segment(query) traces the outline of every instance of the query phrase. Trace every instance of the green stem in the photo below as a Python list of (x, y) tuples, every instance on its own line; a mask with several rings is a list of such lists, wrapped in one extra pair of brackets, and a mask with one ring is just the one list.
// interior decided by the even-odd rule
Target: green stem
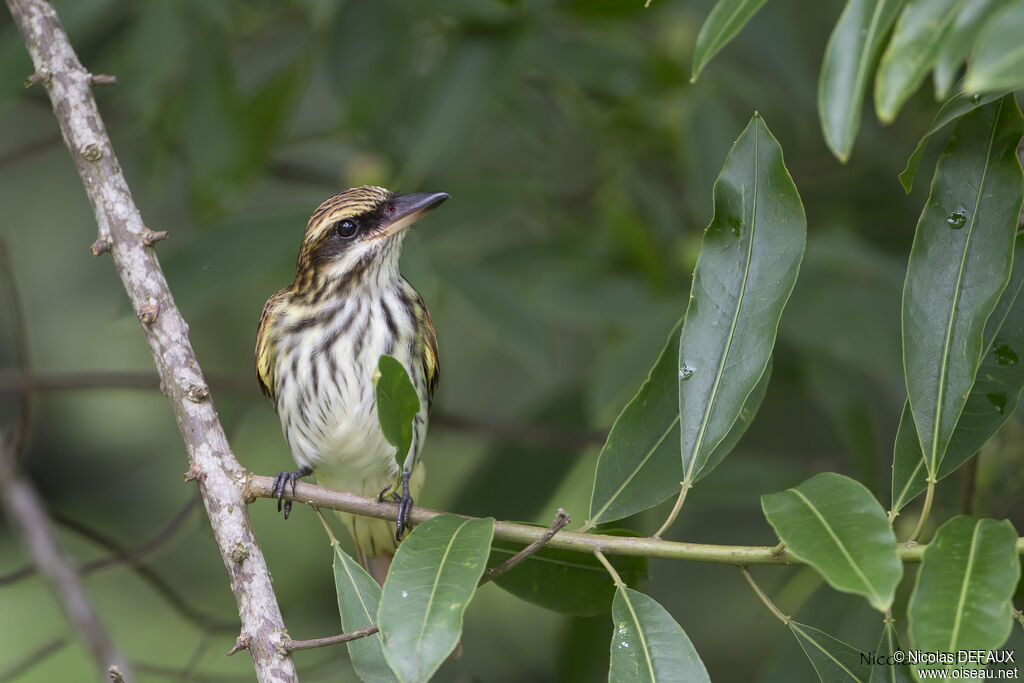
[[(589, 553), (598, 550), (605, 554), (609, 554), (713, 563), (740, 566), (763, 565), (805, 565), (787, 549), (780, 554), (774, 554), (777, 546), (744, 546), (704, 544), (668, 541), (643, 537), (614, 536), (561, 530), (547, 543), (545, 547)], [(300, 481), (296, 486), (298, 493), (294, 498), (290, 486), (284, 497), (308, 504), (370, 517), (394, 520), (397, 515), (397, 505), (389, 502), (378, 503), (376, 499), (334, 490)], [(496, 521), (494, 538), (527, 545), (549, 532), (545, 527), (511, 522)], [(276, 498), (276, 493), (272, 492), (274, 481), (272, 477), (247, 474), (244, 481), (245, 495), (250, 500), (257, 498)], [(901, 561), (908, 563), (919, 563), (926, 547), (924, 544), (907, 547), (901, 544), (898, 550)], [(438, 515), (450, 513), (418, 507), (414, 507), (410, 515), (413, 523), (420, 524)], [(1017, 541), (1017, 554), (1024, 554), (1024, 537)]]
[(617, 587), (624, 589), (626, 587), (620, 576), (610, 562), (601, 551), (596, 550), (592, 552), (598, 560), (602, 563), (611, 576)]
[(769, 610), (781, 621), (788, 626), (792, 618), (783, 613), (767, 596), (753, 578), (746, 566), (741, 566), (740, 570), (754, 591)]
[(656, 539), (660, 539), (667, 529), (673, 524), (679, 513), (687, 496), (688, 491), (692, 488), (692, 484), (685, 481), (681, 483), (681, 490), (674, 506), (668, 517), (655, 534), (651, 538)]
[(912, 543), (916, 541), (923, 529), (925, 523), (930, 513), (934, 497), (934, 493), (936, 484), (936, 479), (930, 475), (927, 481), (927, 489), (924, 504), (915, 530), (907, 541), (907, 543)]

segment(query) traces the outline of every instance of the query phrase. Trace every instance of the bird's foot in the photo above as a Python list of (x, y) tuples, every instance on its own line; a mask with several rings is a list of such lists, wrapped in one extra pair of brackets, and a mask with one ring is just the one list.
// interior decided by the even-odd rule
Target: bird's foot
[(409, 527), (409, 519), (411, 510), (414, 502), (410, 492), (409, 482), (411, 475), (411, 471), (402, 471), (402, 482), (403, 494), (397, 502), (399, 503), (399, 510), (396, 525), (396, 540), (400, 542), (405, 531)]
[[(384, 497), (387, 492), (392, 489), (393, 485), (392, 484), (388, 484), (380, 491), (377, 497), (377, 502), (380, 503), (384, 502)], [(392, 493), (390, 497), (393, 502), (400, 502), (401, 498), (396, 493)]]
[(284, 471), (278, 472), (275, 478), (272, 490), (272, 495), (276, 495), (278, 506), (278, 512), (282, 511), (282, 502), (284, 519), (287, 519), (290, 513), (292, 505), (292, 500), (282, 500), (287, 486), (290, 482), (293, 496), (295, 493), (295, 488), (297, 480), (313, 473), (313, 468), (306, 466), (302, 466), (297, 470), (292, 472)]

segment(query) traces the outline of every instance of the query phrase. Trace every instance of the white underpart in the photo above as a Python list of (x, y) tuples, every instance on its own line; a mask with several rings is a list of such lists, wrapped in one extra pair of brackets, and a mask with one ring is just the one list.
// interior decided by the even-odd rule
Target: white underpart
[[(310, 327), (293, 346), (282, 341), (277, 358), (277, 406), (287, 442), (298, 465), (313, 467), (317, 480), (325, 485), (365, 495), (376, 495), (385, 485), (397, 483), (399, 469), (395, 457), (395, 448), (386, 442), (379, 426), (372, 378), (382, 354), (392, 355), (402, 363), (420, 390), (421, 412), (416, 416), (413, 444), (404, 468), (410, 471), (419, 452), (427, 425), (427, 398), (423, 378), (422, 349), (418, 349), (403, 299), (416, 296), (410, 285), (400, 276), (397, 267), (397, 243), (381, 253), (381, 265), (342, 299), (332, 304), (333, 311), (326, 323), (327, 336), (339, 332), (328, 349), (321, 344), (325, 336), (322, 325)], [(387, 325), (386, 307), (400, 332), (397, 339)], [(296, 381), (284, 380), (295, 368)], [(282, 329), (296, 321), (286, 317)]]

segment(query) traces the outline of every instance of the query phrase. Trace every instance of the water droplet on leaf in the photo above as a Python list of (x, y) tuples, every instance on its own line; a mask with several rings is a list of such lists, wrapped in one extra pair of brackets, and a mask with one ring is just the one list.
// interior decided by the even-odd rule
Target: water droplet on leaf
[(986, 397), (993, 406), (994, 406), (998, 413), (1003, 414), (1006, 406), (1006, 395), (1003, 393), (987, 393)]
[(680, 381), (685, 381), (691, 378), (695, 370), (694, 368), (690, 366), (686, 363), (683, 363), (679, 368), (679, 377)]
[(981, 97), (980, 93), (976, 93), (972, 95), (970, 99), (972, 103), (976, 103), (980, 102), (981, 98)]
[(741, 233), (742, 223), (741, 219), (735, 216), (727, 216), (727, 221), (734, 235), (739, 236)]
[(1005, 343), (998, 343), (993, 347), (993, 352), (996, 362), (1001, 365), (1012, 367), (1016, 365), (1019, 359), (1017, 355), (1010, 346)]
[(947, 217), (946, 221), (952, 229), (960, 229), (967, 223), (967, 216), (965, 211), (962, 209), (953, 212)]

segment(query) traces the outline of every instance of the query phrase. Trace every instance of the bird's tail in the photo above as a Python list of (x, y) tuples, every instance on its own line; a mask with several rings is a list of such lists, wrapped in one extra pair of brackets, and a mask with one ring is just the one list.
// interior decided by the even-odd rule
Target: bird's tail
[[(396, 525), (394, 521), (368, 517), (339, 512), (340, 517), (353, 539), (356, 549), (358, 561), (379, 584), (383, 584), (398, 544), (396, 537)], [(425, 477), (425, 469), (422, 462), (417, 462), (409, 481), (411, 494), (414, 500), (418, 499)], [(375, 488), (372, 495), (377, 495), (383, 484)], [(399, 484), (398, 491), (402, 490)]]

